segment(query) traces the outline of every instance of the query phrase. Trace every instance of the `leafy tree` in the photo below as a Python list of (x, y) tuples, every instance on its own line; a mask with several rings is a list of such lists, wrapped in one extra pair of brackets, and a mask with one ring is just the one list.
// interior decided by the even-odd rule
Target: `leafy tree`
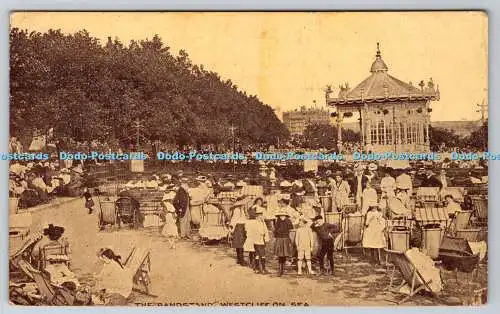
[(84, 30), (67, 35), (58, 30), (50, 30), (45, 33), (33, 32), (12, 28), (10, 32), (10, 103), (10, 130), (12, 135), (28, 138), (34, 129), (47, 130), (54, 126), (56, 135), (81, 142), (97, 139), (124, 145), (135, 142), (135, 132), (132, 128), (132, 122), (139, 118), (144, 125), (143, 136), (145, 141), (158, 140), (177, 145), (190, 144), (198, 145), (227, 143), (230, 136), (229, 126), (235, 125), (239, 142), (275, 144), (278, 139), (285, 140), (289, 135), (285, 127), (279, 120), (270, 106), (261, 102), (257, 97), (240, 90), (231, 80), (223, 80), (216, 72), (208, 71), (201, 65), (196, 65), (191, 61), (187, 52), (182, 49), (175, 57), (157, 34), (150, 40), (132, 40), (128, 46), (110, 36), (104, 44)]
[(486, 120), (480, 128), (472, 132), (469, 136), (464, 139), (464, 144), (469, 147), (473, 149), (485, 151), (488, 149), (488, 120)]
[(442, 128), (429, 126), (429, 130), (430, 148), (434, 151), (439, 151), (443, 146), (448, 148), (457, 147), (461, 145), (461, 140), (459, 136), (454, 133), (454, 131)]

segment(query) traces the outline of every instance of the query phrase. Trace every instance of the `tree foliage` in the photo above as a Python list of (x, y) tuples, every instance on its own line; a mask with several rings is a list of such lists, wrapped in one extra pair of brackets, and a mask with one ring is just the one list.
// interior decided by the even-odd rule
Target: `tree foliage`
[(429, 133), (430, 147), (432, 151), (439, 151), (443, 147), (451, 148), (460, 146), (461, 142), (460, 137), (451, 130), (442, 128), (429, 126)]
[(472, 149), (486, 151), (488, 148), (488, 120), (486, 120), (481, 126), (481, 127), (474, 131), (469, 136), (464, 139), (464, 144)]
[[(337, 136), (338, 134), (337, 129), (335, 126), (328, 124), (308, 124), (304, 132), (304, 136), (305, 146), (307, 148), (319, 149), (317, 148), (335, 149), (337, 146)], [(360, 140), (360, 133), (349, 129), (342, 129), (342, 138), (343, 142), (358, 143)]]
[(205, 70), (203, 66), (193, 64), (186, 51), (181, 50), (176, 57), (157, 35), (150, 40), (131, 41), (127, 47), (117, 39), (109, 38), (105, 46), (84, 30), (68, 36), (59, 30), (50, 30), (46, 33), (30, 32), (14, 28), (10, 32), (10, 110), (10, 134), (21, 137), (37, 129), (46, 130), (53, 126), (56, 135), (68, 137), (78, 141), (98, 139), (105, 141), (117, 140), (123, 144), (133, 142), (135, 138), (132, 123), (138, 117), (144, 125), (144, 137), (149, 140), (159, 140), (176, 144), (217, 144), (226, 142), (231, 135), (230, 128), (232, 124), (237, 128), (236, 134), (242, 143), (261, 143), (274, 144), (278, 137), (284, 139), (288, 137), (288, 132), (269, 105), (264, 104), (255, 96), (248, 95), (229, 80), (224, 80), (215, 72)]

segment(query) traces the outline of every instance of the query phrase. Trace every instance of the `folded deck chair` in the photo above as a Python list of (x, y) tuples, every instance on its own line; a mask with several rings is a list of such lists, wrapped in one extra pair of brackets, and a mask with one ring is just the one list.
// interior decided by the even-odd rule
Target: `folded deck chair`
[(23, 260), (27, 263), (36, 264), (32, 260), (32, 252), (35, 245), (43, 236), (40, 232), (36, 232), (28, 235), (24, 242), (18, 249), (14, 251), (14, 250), (10, 252), (9, 261), (10, 266), (12, 266), (14, 270), (13, 274), (17, 273), (19, 270), (31, 279), (33, 279), (31, 273), (22, 268), (18, 261)]
[[(385, 249), (385, 253), (389, 255), (389, 260), (394, 266), (393, 270), (390, 276), (389, 291), (406, 295), (406, 297), (394, 303), (401, 304), (407, 301), (421, 291), (426, 290), (436, 297), (437, 297), (436, 293), (430, 287), (431, 280), (426, 280), (404, 252), (394, 251)], [(403, 280), (399, 286), (395, 287), (392, 286), (396, 268), (400, 272)], [(401, 289), (408, 284), (409, 291), (403, 292)]]
[(134, 247), (129, 254), (125, 261), (123, 265), (129, 270), (133, 277), (134, 288), (132, 289), (143, 294), (151, 296), (156, 296), (151, 293), (151, 280), (150, 276), (151, 270), (151, 263), (150, 250), (142, 249)]
[(48, 273), (34, 269), (29, 263), (21, 259), (19, 262), (20, 267), (25, 271), (28, 272), (35, 282), (42, 298), (48, 305), (68, 306), (74, 304), (75, 298), (74, 294), (66, 288), (53, 285), (50, 280), (50, 276)]

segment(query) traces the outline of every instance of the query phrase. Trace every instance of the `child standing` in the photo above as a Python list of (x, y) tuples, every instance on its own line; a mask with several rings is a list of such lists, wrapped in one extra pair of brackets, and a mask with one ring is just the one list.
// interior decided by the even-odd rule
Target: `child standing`
[(306, 262), (309, 274), (316, 274), (312, 269), (311, 259), (311, 255), (313, 247), (313, 234), (312, 230), (310, 226), (310, 222), (307, 218), (302, 216), (299, 220), (299, 227), (296, 232), (295, 238), (295, 242), (297, 247), (298, 255), (298, 260), (297, 265), (298, 271), (298, 275), (302, 275), (303, 260), (307, 261)]
[(244, 227), (246, 236), (245, 241), (243, 247), (244, 252), (248, 252), (249, 260), (249, 267), (255, 270), (258, 267), (255, 260), (255, 256), (254, 237), (251, 236), (253, 235), (249, 235), (249, 231), (255, 223), (256, 215), (256, 209), (254, 210), (248, 211), (248, 218), (245, 223)]
[(162, 204), (165, 210), (165, 223), (163, 228), (161, 234), (167, 238), (171, 249), (175, 249), (175, 242), (178, 237), (178, 232), (175, 215), (175, 208), (172, 203), (175, 197), (176, 193), (172, 191), (164, 195)]
[(88, 214), (92, 214), (93, 210), (93, 208), (95, 205), (94, 200), (93, 202), (92, 196), (88, 188), (85, 188), (84, 192), (83, 197), (85, 197), (85, 206), (88, 210)]
[(254, 266), (253, 268), (256, 273), (267, 273), (265, 266), (266, 257), (265, 248), (265, 244), (269, 241), (269, 237), (268, 230), (265, 224), (263, 217), (263, 212), (262, 207), (258, 207), (255, 212), (255, 218), (247, 221), (246, 225), (245, 225), (247, 237), (245, 242), (245, 246), (253, 245), (255, 257)]
[(317, 216), (314, 220), (313, 231), (316, 232), (320, 241), (320, 250), (318, 254), (319, 265), (321, 273), (325, 273), (324, 260), (325, 254), (329, 262), (330, 266), (331, 275), (333, 275), (334, 269), (333, 248), (334, 250), (334, 233), (338, 233), (340, 230), (339, 226), (327, 223), (325, 223), (322, 216)]
[(274, 231), (275, 243), (274, 253), (278, 257), (279, 265), (279, 269), (278, 276), (283, 276), (285, 268), (285, 264), (287, 257), (293, 256), (293, 250), (291, 241), (290, 236), (290, 232), (293, 228), (293, 225), (289, 217), (290, 217), (289, 213), (283, 209), (276, 213), (277, 218)]
[(245, 227), (246, 217), (243, 209), (241, 205), (240, 205), (233, 208), (232, 216), (229, 225), (232, 232), (232, 246), (236, 252), (236, 258), (237, 264), (242, 266), (246, 266), (244, 259), (244, 245), (246, 238), (246, 234)]
[(385, 226), (385, 220), (379, 207), (380, 206), (370, 206), (366, 215), (365, 230), (363, 234), (363, 242), (362, 240), (363, 247), (369, 249), (370, 251), (371, 258), (374, 263), (380, 263), (379, 256), (379, 252), (380, 248), (384, 248), (386, 245), (386, 240), (384, 232)]

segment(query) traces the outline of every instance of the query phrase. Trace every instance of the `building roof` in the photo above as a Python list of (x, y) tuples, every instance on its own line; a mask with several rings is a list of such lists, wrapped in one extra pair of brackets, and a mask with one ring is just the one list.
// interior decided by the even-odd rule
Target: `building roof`
[(376, 102), (396, 101), (405, 100), (439, 100), (439, 86), (435, 87), (434, 83), (431, 78), (426, 85), (422, 80), (417, 88), (410, 83), (406, 83), (388, 74), (388, 67), (382, 58), (378, 42), (377, 44), (377, 51), (375, 60), (372, 64), (370, 69), (371, 75), (351, 90), (348, 85), (340, 86), (340, 90), (337, 98), (328, 98), (328, 104), (333, 105), (354, 104), (358, 104)]

